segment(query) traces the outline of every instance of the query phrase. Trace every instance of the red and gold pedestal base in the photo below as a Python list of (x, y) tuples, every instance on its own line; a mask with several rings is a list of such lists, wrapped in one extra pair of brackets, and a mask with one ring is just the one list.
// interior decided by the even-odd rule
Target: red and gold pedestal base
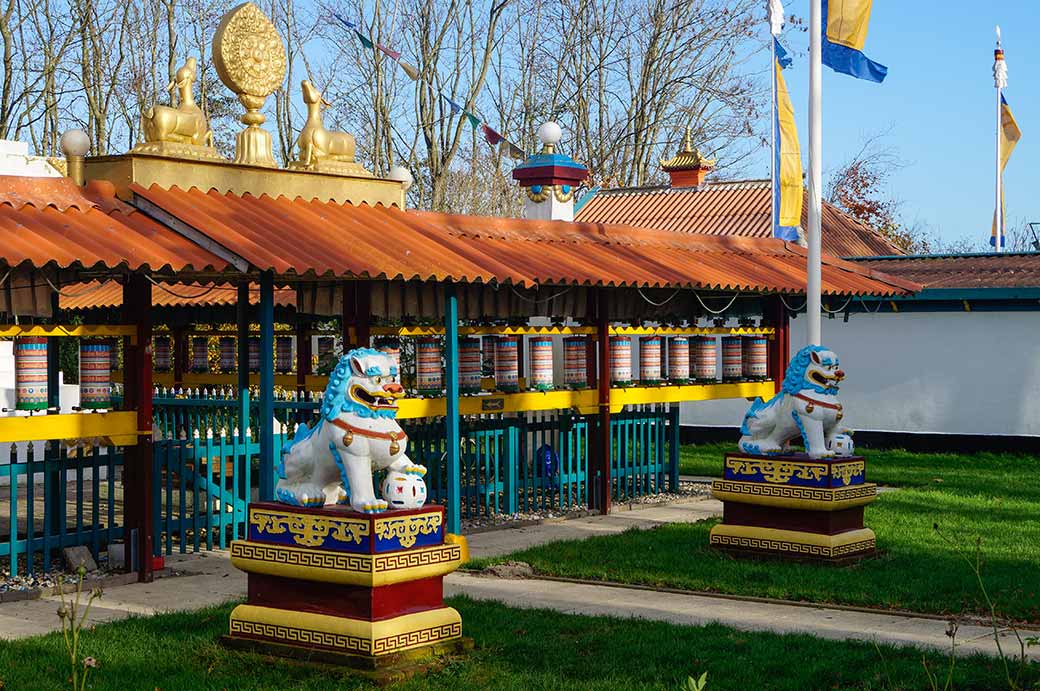
[(773, 556), (800, 560), (839, 563), (853, 562), (875, 555), (876, 544), (874, 532), (863, 525), (863, 507), (876, 499), (876, 485), (865, 482), (865, 460), (861, 457), (826, 459), (811, 459), (804, 455), (764, 456), (731, 453), (725, 456), (724, 478), (713, 481), (712, 494), (724, 504), (723, 521), (711, 530), (710, 545), (735, 553), (752, 556)]
[(427, 670), (431, 658), (465, 649), (460, 613), (443, 603), (443, 578), (467, 559), (464, 537), (444, 534), (444, 508), (438, 506), (368, 515), (337, 507), (310, 509), (271, 503), (254, 503), (249, 506), (248, 539), (232, 542), (231, 563), (248, 574), (248, 602), (233, 609), (226, 643), (278, 655), (349, 665), (384, 679), (401, 678), (402, 672)]

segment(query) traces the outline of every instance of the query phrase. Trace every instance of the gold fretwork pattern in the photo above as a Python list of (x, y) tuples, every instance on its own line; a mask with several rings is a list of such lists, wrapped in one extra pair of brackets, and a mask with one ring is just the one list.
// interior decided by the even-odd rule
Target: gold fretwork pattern
[(439, 512), (418, 514), (407, 516), (375, 519), (375, 533), (379, 540), (390, 540), (396, 538), (402, 548), (408, 548), (414, 545), (419, 535), (428, 535), (436, 533), (441, 528), (443, 520), (443, 513)]
[(231, 557), (279, 564), (364, 573), (375, 573), (461, 561), (461, 545), (453, 544), (424, 549), (373, 556), (367, 555), (292, 548), (246, 541), (233, 541), (231, 547)]
[(231, 635), (253, 636), (282, 643), (292, 644), (367, 655), (382, 655), (417, 646), (435, 643), (461, 637), (461, 623), (453, 622), (413, 631), (408, 631), (393, 635), (371, 640), (356, 636), (303, 628), (233, 619), (229, 622)]
[(309, 547), (323, 546), (327, 538), (342, 543), (353, 543), (359, 546), (370, 533), (369, 523), (364, 520), (271, 510), (267, 509), (251, 508), (250, 513), (250, 523), (256, 530), (258, 534), (280, 535), (289, 533), (296, 544)]
[(337, 633), (235, 619), (231, 619), (229, 632), (233, 635), (254, 636), (282, 643), (294, 644), (360, 654), (372, 654), (372, 642), (364, 638)]
[(453, 544), (440, 549), (426, 550), (420, 550), (387, 554), (374, 556), (374, 572), (390, 571), (421, 566), (433, 565), (461, 560), (461, 545)]
[(771, 497), (828, 502), (839, 502), (876, 496), (876, 488), (873, 484), (839, 488), (828, 488), (806, 487), (783, 485), (769, 485), (761, 483), (715, 479), (711, 485), (714, 491), (761, 497)]
[(828, 465), (822, 464), (781, 460), (726, 458), (726, 466), (734, 475), (751, 477), (761, 474), (768, 483), (787, 483), (792, 477), (809, 481), (819, 481), (827, 475)]
[(834, 478), (840, 480), (843, 485), (849, 485), (853, 479), (864, 476), (865, 466), (865, 461), (856, 461), (852, 462), (831, 464), (831, 473)]
[(714, 546), (770, 551), (792, 554), (803, 554), (808, 556), (837, 557), (876, 549), (876, 539), (868, 539), (843, 545), (829, 546), (810, 544), (756, 537), (749, 537), (712, 534), (710, 538), (710, 544)]
[(445, 624), (415, 631), (411, 631), (377, 639), (372, 644), (372, 654), (377, 655), (390, 653), (400, 650), (421, 645), (434, 643), (455, 638), (461, 637), (461, 622), (452, 622)]
[(295, 549), (246, 541), (233, 541), (231, 547), (231, 557), (297, 566), (363, 573), (369, 573), (372, 569), (372, 557), (368, 555), (312, 550)]

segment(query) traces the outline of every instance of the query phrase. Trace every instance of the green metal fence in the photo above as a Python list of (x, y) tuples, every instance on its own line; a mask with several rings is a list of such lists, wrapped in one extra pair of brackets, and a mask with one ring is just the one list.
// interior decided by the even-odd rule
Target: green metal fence
[(0, 513), (5, 519), (0, 527), (0, 562), (11, 575), (51, 569), (52, 561), (62, 548), (77, 545), (89, 545), (96, 556), (111, 542), (123, 537), (122, 480), (123, 454), (121, 448), (102, 446), (67, 448), (57, 443), (40, 441), (0, 445)]

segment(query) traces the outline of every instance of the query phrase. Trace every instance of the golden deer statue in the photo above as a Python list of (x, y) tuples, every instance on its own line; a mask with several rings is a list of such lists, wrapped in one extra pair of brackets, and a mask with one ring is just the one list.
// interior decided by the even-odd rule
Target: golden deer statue
[(316, 88), (307, 80), (303, 80), (301, 86), (304, 100), (309, 115), (297, 141), (299, 160), (294, 163), (296, 167), (315, 170), (324, 169), (330, 170), (341, 169), (345, 172), (359, 172), (360, 166), (354, 163), (355, 157), (355, 139), (350, 133), (326, 130), (323, 124), (321, 110), (330, 105)]
[(196, 59), (190, 56), (176, 72), (175, 80), (168, 85), (167, 91), (178, 90), (179, 105), (175, 107), (154, 105), (145, 112), (142, 118), (142, 127), (146, 143), (165, 142), (209, 147), (213, 147), (213, 135), (203, 111), (194, 101), (193, 86), (196, 79)]

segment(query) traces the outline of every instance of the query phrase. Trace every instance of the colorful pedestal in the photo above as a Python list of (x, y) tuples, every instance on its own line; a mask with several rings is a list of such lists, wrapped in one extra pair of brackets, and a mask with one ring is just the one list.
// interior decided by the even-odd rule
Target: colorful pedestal
[(427, 669), (435, 657), (464, 650), (460, 614), (443, 603), (443, 577), (457, 568), (467, 557), (464, 537), (444, 534), (444, 507), (436, 506), (371, 515), (352, 512), (348, 507), (302, 508), (276, 503), (254, 503), (249, 506), (248, 539), (231, 543), (232, 565), (248, 573), (248, 602), (233, 609), (226, 644), (274, 654), (352, 666), (384, 681)]
[(714, 547), (742, 554), (791, 558), (801, 560), (846, 563), (874, 555), (876, 548), (874, 532), (863, 525), (864, 506), (876, 500), (876, 484), (865, 482), (865, 460), (858, 456), (830, 459), (812, 459), (805, 455), (766, 456), (731, 453), (725, 456), (724, 477), (712, 483), (712, 494), (724, 504), (724, 519), (711, 530), (709, 543)]

